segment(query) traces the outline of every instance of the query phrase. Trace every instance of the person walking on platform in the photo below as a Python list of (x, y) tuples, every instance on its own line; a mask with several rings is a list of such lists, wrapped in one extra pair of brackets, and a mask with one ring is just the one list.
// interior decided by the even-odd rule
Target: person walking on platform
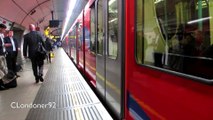
[(24, 39), (23, 52), (24, 57), (27, 58), (27, 47), (28, 49), (28, 57), (30, 58), (32, 65), (33, 73), (35, 77), (36, 83), (40, 82), (39, 81), (39, 79), (42, 83), (44, 80), (42, 76), (43, 76), (43, 68), (44, 60), (39, 57), (36, 53), (40, 43), (43, 45), (41, 46), (45, 46), (44, 42), (41, 35), (36, 31), (35, 30), (35, 25), (31, 24), (30, 23), (29, 28), (30, 32), (28, 34), (24, 35)]
[(7, 37), (4, 38), (4, 41), (6, 49), (7, 55), (6, 53), (6, 58), (8, 70), (12, 71), (17, 77), (21, 77), (18, 75), (17, 76), (16, 69), (16, 63), (18, 52), (18, 42), (13, 36), (13, 31), (10, 30)]
[(7, 71), (7, 66), (5, 57), (5, 53), (6, 51), (4, 45), (4, 33), (6, 29), (6, 26), (4, 24), (0, 24), (0, 90), (4, 90), (7, 89), (4, 85), (2, 78), (6, 75), (8, 70)]
[(52, 46), (49, 38), (47, 37), (45, 42), (45, 46), (47, 51), (47, 63), (49, 61), (50, 64), (51, 62), (51, 56)]

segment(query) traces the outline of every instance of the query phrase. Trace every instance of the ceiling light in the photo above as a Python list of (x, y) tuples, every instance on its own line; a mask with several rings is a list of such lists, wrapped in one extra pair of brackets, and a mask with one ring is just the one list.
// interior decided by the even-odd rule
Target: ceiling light
[(31, 11), (30, 15), (32, 15), (37, 11), (34, 9), (32, 10)]
[(65, 21), (62, 32), (61, 39), (62, 41), (65, 34), (66, 37), (65, 32), (65, 31), (67, 28), (68, 23), (71, 16), (73, 12), (74, 7), (76, 3), (76, 0), (69, 0), (69, 3), (67, 8), (68, 8), (66, 16)]
[(213, 17), (204, 17), (206, 18), (202, 18), (194, 20), (187, 22), (187, 24), (191, 24), (196, 23), (207, 20), (211, 19)]

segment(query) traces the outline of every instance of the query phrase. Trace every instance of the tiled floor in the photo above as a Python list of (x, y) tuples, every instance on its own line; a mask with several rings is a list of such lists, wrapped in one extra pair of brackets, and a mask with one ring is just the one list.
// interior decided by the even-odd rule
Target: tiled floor
[[(0, 91), (0, 120), (24, 120), (26, 117), (30, 109), (31, 108), (18, 109), (14, 109), (11, 107), (11, 103), (14, 102), (21, 104), (28, 104), (33, 103), (33, 102), (38, 91), (42, 83), (36, 84), (35, 85), (35, 80), (33, 74), (30, 60), (26, 60), (28, 61), (21, 67), (23, 67), (23, 71), (18, 73), (21, 77), (17, 79), (17, 84), (19, 85), (15, 88), (12, 88), (8, 90), (2, 91)], [(48, 64), (45, 60), (44, 71), (44, 75), (45, 75), (47, 71), (50, 64)]]
[(50, 66), (44, 82), (40, 88), (34, 102), (34, 106), (38, 105), (37, 107), (33, 107), (30, 111), (26, 119), (27, 120), (112, 120), (111, 116), (97, 97), (75, 66), (71, 61), (62, 48), (57, 50), (55, 56), (54, 61), (51, 66)]

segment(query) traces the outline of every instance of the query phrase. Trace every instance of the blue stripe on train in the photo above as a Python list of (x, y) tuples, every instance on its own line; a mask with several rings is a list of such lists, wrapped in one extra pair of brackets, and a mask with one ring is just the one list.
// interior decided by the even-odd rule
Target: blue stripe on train
[(127, 99), (128, 107), (129, 111), (132, 117), (136, 120), (150, 120), (150, 119), (147, 115), (139, 105), (129, 93), (128, 94), (128, 101)]

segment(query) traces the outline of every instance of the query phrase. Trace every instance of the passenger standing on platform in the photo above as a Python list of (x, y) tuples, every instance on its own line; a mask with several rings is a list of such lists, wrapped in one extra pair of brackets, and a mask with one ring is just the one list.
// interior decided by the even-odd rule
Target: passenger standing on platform
[(8, 70), (11, 70), (17, 77), (21, 77), (18, 75), (17, 76), (16, 69), (16, 63), (18, 52), (18, 42), (13, 36), (13, 31), (10, 30), (7, 37), (4, 38), (4, 41), (6, 49), (7, 55), (6, 53), (6, 58)]
[(6, 29), (6, 26), (4, 24), (0, 24), (0, 90), (4, 90), (7, 89), (4, 85), (3, 81), (2, 80), (2, 79), (7, 73), (8, 72), (7, 67), (5, 56), (5, 52), (6, 52), (4, 45), (4, 33)]
[(24, 37), (23, 54), (26, 59), (27, 57), (27, 47), (28, 49), (28, 57), (30, 58), (32, 65), (33, 73), (35, 77), (36, 83), (40, 82), (39, 81), (39, 79), (42, 83), (44, 80), (42, 76), (43, 76), (43, 68), (44, 60), (42, 60), (37, 56), (36, 55), (37, 50), (39, 42), (42, 43), (43, 46), (45, 46), (44, 42), (41, 35), (36, 31), (35, 30), (35, 25), (31, 24), (30, 23), (29, 28), (30, 32), (24, 36)]
[(49, 38), (47, 36), (45, 43), (46, 48), (47, 52), (47, 63), (49, 61), (51, 64), (51, 56), (52, 46)]

